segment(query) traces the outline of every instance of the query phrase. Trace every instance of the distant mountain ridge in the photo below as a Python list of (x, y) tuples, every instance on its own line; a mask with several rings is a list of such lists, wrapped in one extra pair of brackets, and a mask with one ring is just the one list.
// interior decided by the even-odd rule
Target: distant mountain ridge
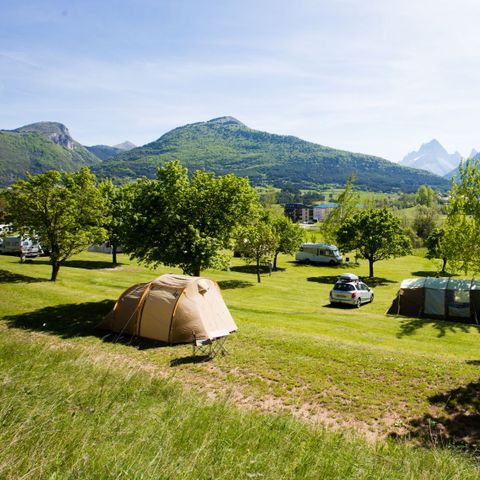
[(116, 156), (95, 167), (95, 172), (102, 177), (136, 178), (140, 176), (154, 177), (156, 168), (168, 161), (178, 160), (191, 171), (202, 168), (212, 171), (218, 175), (230, 173), (248, 177), (254, 185), (272, 185), (282, 188), (315, 188), (327, 184), (344, 185), (349, 176), (355, 172), (357, 178), (355, 184), (360, 188), (381, 191), (415, 191), (420, 185), (425, 184), (442, 189), (448, 189), (450, 182), (428, 172), (402, 166), (378, 157), (335, 149), (305, 141), (296, 137), (273, 134), (252, 129), (233, 117), (228, 116), (178, 127), (166, 133), (155, 141)]
[(119, 144), (113, 146), (103, 145), (86, 146), (87, 150), (88, 150), (102, 160), (106, 160), (126, 151), (128, 151), (136, 147), (132, 142), (126, 141)]
[(57, 122), (39, 122), (11, 130), (0, 130), (0, 187), (6, 186), (19, 178), (25, 178), (27, 172), (34, 174), (41, 173), (53, 169), (64, 171), (73, 171), (85, 166), (92, 167), (101, 162), (98, 158), (79, 143), (72, 138), (66, 126)]
[(447, 151), (435, 138), (429, 142), (421, 145), (420, 149), (407, 154), (399, 163), (399, 164), (415, 168), (423, 169), (429, 171), (438, 175), (443, 176), (458, 166), (459, 163), (462, 158), (461, 154), (457, 152), (450, 154)]
[(12, 130), (0, 130), (0, 186), (5, 186), (20, 178), (24, 178), (27, 171), (36, 174), (52, 169), (71, 171), (87, 165), (101, 178), (109, 177), (121, 181), (145, 176), (153, 178), (158, 167), (171, 160), (180, 160), (192, 173), (195, 169), (204, 168), (219, 175), (230, 173), (248, 177), (253, 185), (273, 185), (281, 188), (316, 189), (325, 185), (343, 185), (351, 174), (356, 173), (356, 186), (362, 189), (380, 191), (414, 191), (423, 183), (439, 189), (448, 189), (450, 182), (428, 172), (402, 166), (378, 157), (335, 149), (305, 141), (296, 137), (273, 134), (252, 129), (233, 117), (227, 116), (174, 128), (153, 142), (128, 150), (133, 144), (126, 142), (113, 147), (99, 145), (86, 148), (72, 138), (66, 126), (57, 122), (39, 122)]
[[(426, 170), (446, 178), (451, 178), (453, 172), (458, 171), (458, 166), (463, 157), (458, 151), (451, 154), (442, 146), (438, 140), (434, 139), (429, 142), (421, 145), (420, 149), (407, 154), (398, 164)], [(468, 158), (472, 158), (476, 156), (478, 152), (473, 148)]]

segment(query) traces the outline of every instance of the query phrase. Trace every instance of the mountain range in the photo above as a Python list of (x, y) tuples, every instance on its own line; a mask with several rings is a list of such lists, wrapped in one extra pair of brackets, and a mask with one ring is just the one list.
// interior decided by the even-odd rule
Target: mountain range
[(447, 180), (428, 172), (400, 165), (378, 157), (336, 149), (305, 141), (296, 137), (273, 134), (252, 129), (232, 117), (220, 117), (204, 122), (198, 122), (173, 129), (154, 141), (143, 146), (132, 148), (132, 144), (112, 146), (98, 145), (85, 148), (73, 139), (65, 125), (53, 122), (43, 122), (8, 131), (0, 131), (0, 186), (5, 186), (17, 179), (25, 176), (25, 172), (37, 173), (53, 168), (61, 170), (74, 170), (86, 164), (101, 178), (108, 177), (122, 181), (143, 176), (154, 178), (157, 167), (168, 161), (177, 159), (191, 171), (202, 167), (219, 175), (229, 173), (248, 177), (253, 185), (271, 185), (282, 188), (316, 189), (325, 185), (344, 185), (350, 174), (356, 174), (356, 186), (365, 190), (413, 192), (423, 183), (442, 190), (450, 187)]
[[(454, 173), (458, 171), (458, 167), (460, 162), (463, 158), (461, 154), (457, 152), (451, 154), (442, 146), (438, 140), (434, 139), (429, 142), (421, 145), (420, 149), (407, 154), (399, 163), (399, 164), (428, 171), (444, 177), (450, 179)], [(473, 148), (468, 158), (474, 158), (479, 153)]]

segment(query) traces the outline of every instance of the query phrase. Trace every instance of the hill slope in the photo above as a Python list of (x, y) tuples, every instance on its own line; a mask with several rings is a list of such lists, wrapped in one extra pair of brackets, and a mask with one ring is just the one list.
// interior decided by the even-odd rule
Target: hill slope
[(414, 191), (424, 183), (440, 189), (448, 188), (449, 182), (428, 172), (404, 167), (377, 157), (334, 149), (302, 140), (296, 137), (277, 135), (251, 129), (232, 117), (222, 117), (205, 122), (196, 123), (177, 128), (165, 134), (157, 140), (144, 146), (133, 149), (104, 162), (95, 169), (100, 176), (123, 177), (154, 176), (156, 168), (167, 161), (177, 159), (191, 170), (203, 168), (219, 174), (232, 173), (249, 177), (252, 183), (258, 185), (272, 184), (278, 187), (315, 188), (320, 185), (331, 184), (343, 185), (352, 172), (357, 174), (356, 186), (364, 189), (383, 191)]
[(64, 125), (54, 122), (41, 122), (10, 131), (0, 131), (0, 187), (5, 186), (20, 178), (25, 178), (27, 172), (34, 174), (41, 173), (51, 169), (66, 171), (76, 170), (85, 165), (90, 166), (100, 163), (99, 159), (71, 137), (68, 130)]

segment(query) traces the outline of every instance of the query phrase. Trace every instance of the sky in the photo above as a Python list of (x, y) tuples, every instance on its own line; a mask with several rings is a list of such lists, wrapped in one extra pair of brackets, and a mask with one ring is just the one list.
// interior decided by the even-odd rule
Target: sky
[(480, 3), (476, 0), (329, 0), (134, 0), (103, 1), (79, 0), (0, 0), (0, 129), (11, 129), (38, 121), (57, 121), (66, 124), (75, 139), (85, 145), (103, 144), (112, 145), (128, 140), (139, 146), (154, 140), (172, 128), (229, 114), (254, 129), (295, 136), (327, 146), (376, 155), (395, 161), (436, 137), (448, 151), (468, 155), (473, 148), (480, 150), (480, 45)]

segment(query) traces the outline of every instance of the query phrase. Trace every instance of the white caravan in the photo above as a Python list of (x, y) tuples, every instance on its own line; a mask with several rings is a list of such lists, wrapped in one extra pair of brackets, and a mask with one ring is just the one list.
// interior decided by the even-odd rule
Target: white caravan
[(333, 245), (316, 243), (304, 243), (300, 250), (296, 255), (296, 261), (301, 263), (310, 264), (321, 263), (333, 265), (339, 264), (343, 261), (343, 257), (338, 250), (337, 246)]

